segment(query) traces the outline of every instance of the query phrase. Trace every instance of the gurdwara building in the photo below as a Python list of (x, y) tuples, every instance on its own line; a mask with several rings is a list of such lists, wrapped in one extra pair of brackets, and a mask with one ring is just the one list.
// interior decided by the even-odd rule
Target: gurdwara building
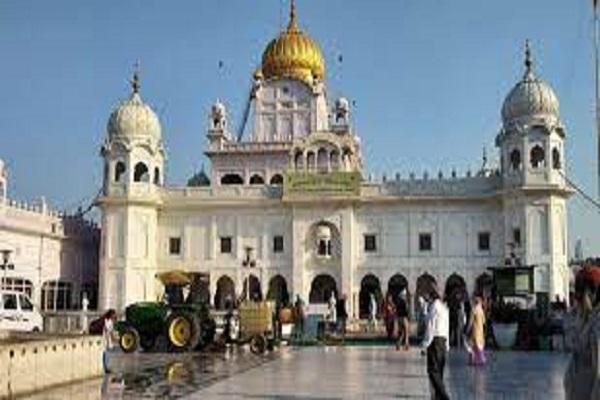
[(102, 233), (100, 261), (100, 296), (103, 307), (121, 309), (133, 301), (158, 299), (161, 289), (154, 276), (159, 272), (174, 269), (206, 273), (210, 277), (206, 293), (215, 307), (222, 307), (227, 297), (294, 299), (299, 295), (305, 302), (319, 303), (334, 294), (345, 295), (351, 315), (358, 316), (367, 310), (369, 293), (397, 292), (405, 287), (413, 297), (425, 283), (436, 282), (441, 291), (450, 285), (463, 285), (471, 294), (494, 267), (510, 265), (532, 268), (536, 293), (566, 298), (569, 286), (566, 201), (571, 193), (565, 178), (565, 130), (559, 117), (559, 102), (552, 88), (536, 75), (528, 46), (523, 75), (506, 97), (501, 111), (502, 127), (495, 140), (500, 161), (497, 168), (482, 167), (480, 171), (460, 177), (455, 173), (387, 178), (376, 182), (365, 178), (360, 139), (351, 123), (351, 105), (346, 98), (330, 99), (327, 95), (325, 59), (318, 43), (300, 28), (293, 1), (288, 26), (265, 47), (261, 63), (253, 74), (253, 84), (247, 110), (248, 134), (242, 137), (230, 128), (226, 106), (217, 100), (207, 117), (206, 154), (210, 161), (210, 174), (198, 173), (184, 186), (167, 186), (163, 178), (167, 159), (159, 117), (142, 99), (138, 76), (132, 80), (132, 94), (111, 113), (101, 154), (104, 161), (104, 191), (97, 201), (102, 211)]

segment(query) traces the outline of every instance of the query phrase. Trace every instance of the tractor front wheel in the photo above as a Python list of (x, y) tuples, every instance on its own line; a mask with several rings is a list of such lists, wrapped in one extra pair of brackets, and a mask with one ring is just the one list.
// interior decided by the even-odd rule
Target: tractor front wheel
[(119, 339), (119, 344), (121, 348), (124, 353), (131, 353), (137, 350), (140, 343), (140, 338), (138, 333), (136, 329), (132, 327), (128, 326), (121, 332)]
[(201, 331), (200, 324), (197, 317), (190, 313), (178, 311), (176, 311), (171, 314), (167, 320), (167, 336), (171, 349), (175, 351), (187, 351), (192, 350), (197, 347), (201, 338)]

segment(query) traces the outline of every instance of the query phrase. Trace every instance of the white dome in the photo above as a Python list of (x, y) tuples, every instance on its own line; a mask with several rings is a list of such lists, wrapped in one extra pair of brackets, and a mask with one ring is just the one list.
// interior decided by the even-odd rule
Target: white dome
[(505, 126), (523, 119), (523, 118), (538, 117), (555, 119), (559, 119), (559, 102), (553, 89), (545, 82), (537, 78), (534, 74), (529, 47), (527, 45), (526, 50), (526, 71), (522, 80), (515, 85), (506, 98), (503, 104), (502, 111), (502, 119)]
[(161, 138), (161, 127), (159, 119), (152, 109), (146, 104), (142, 100), (138, 92), (134, 91), (130, 98), (119, 105), (112, 113), (109, 119), (107, 128), (109, 137), (133, 137), (148, 136), (158, 140)]

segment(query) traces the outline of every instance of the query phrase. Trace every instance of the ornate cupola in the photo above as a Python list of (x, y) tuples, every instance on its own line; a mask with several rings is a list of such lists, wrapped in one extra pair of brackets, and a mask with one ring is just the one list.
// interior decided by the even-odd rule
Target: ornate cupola
[(140, 93), (141, 86), (139, 72), (136, 68), (131, 81), (131, 95), (123, 101), (111, 112), (107, 125), (107, 135), (101, 153), (105, 160), (105, 175), (104, 180), (105, 194), (124, 193), (123, 188), (130, 188), (130, 184), (139, 186), (143, 184), (156, 185), (163, 185), (163, 166), (165, 157), (162, 139), (162, 131), (160, 122), (158, 117), (151, 107), (144, 102)]
[(504, 101), (501, 114), (503, 123), (505, 129), (510, 129), (529, 124), (535, 120), (552, 124), (557, 124), (559, 120), (559, 102), (555, 93), (550, 85), (536, 76), (530, 48), (529, 41), (526, 41), (525, 52), (525, 72), (523, 77), (513, 88), (509, 93)]
[(523, 77), (511, 90), (504, 101), (502, 108), (502, 128), (496, 139), (497, 144), (501, 151), (502, 168), (505, 185), (512, 187), (528, 187), (554, 185), (564, 186), (564, 144), (565, 132), (560, 120), (558, 97), (550, 85), (536, 76), (530, 44), (526, 40), (525, 49), (525, 71)]

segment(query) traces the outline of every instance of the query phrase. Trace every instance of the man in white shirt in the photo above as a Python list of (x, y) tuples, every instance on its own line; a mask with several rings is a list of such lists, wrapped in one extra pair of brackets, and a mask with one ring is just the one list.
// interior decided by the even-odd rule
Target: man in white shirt
[(427, 315), (425, 336), (422, 345), (427, 357), (427, 370), (432, 390), (432, 398), (439, 400), (447, 400), (449, 397), (444, 384), (443, 378), (446, 359), (446, 354), (449, 350), (449, 314), (448, 307), (442, 302), (436, 288), (432, 288), (431, 292), (426, 295), (427, 300), (430, 304), (429, 311)]

